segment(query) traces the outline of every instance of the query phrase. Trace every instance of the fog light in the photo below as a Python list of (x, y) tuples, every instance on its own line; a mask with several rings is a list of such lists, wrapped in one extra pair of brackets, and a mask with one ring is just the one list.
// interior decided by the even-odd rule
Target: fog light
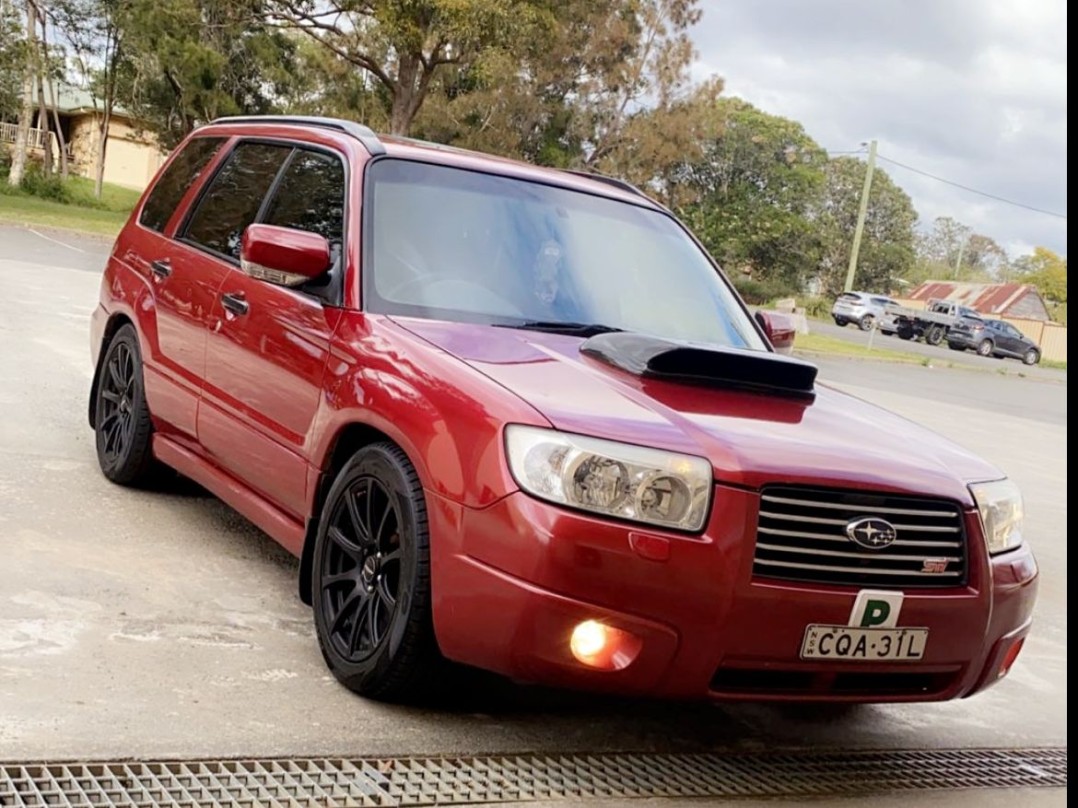
[(1017, 658), (1024, 644), (1024, 637), (1014, 643), (1007, 652), (1000, 666), (997, 678), (1001, 678), (1007, 675)]
[(619, 670), (629, 665), (637, 656), (642, 646), (642, 641), (632, 633), (607, 625), (596, 620), (586, 620), (576, 625), (572, 632), (569, 644), (572, 655), (579, 662), (590, 667), (602, 670)]

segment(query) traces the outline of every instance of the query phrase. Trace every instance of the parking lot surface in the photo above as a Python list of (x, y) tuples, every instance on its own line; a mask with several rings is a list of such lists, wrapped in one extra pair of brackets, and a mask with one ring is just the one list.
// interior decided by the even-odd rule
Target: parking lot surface
[(0, 760), (267, 756), (467, 754), (557, 751), (652, 751), (757, 750), (781, 746), (847, 749), (1066, 745), (1067, 486), (1065, 376), (1045, 380), (947, 369), (822, 360), (821, 380), (894, 410), (982, 453), (1017, 481), (1026, 494), (1027, 532), (1043, 572), (1034, 632), (1009, 678), (973, 700), (944, 704), (876, 706), (842, 710), (752, 704), (707, 706), (620, 700), (549, 691), (483, 678), (463, 682), (458, 698), (436, 710), (390, 706), (359, 699), (332, 680), (318, 652), (309, 611), (296, 597), (296, 563), (254, 527), (194, 485), (176, 483), (159, 492), (128, 491), (110, 484), (98, 473), (85, 405), (91, 374), (87, 331), (107, 244), (4, 227), (0, 229), (0, 674)]

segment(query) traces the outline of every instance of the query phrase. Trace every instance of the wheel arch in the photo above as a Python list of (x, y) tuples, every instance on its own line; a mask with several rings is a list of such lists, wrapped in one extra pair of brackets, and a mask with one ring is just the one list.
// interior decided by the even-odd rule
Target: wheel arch
[(104, 329), (99, 353), (93, 376), (88, 405), (88, 420), (91, 428), (96, 428), (96, 411), (97, 395), (101, 371), (106, 353), (105, 349), (119, 329), (126, 325), (134, 325), (133, 321), (125, 312), (116, 312), (109, 317)]
[(315, 486), (312, 509), (306, 525), (303, 548), (301, 553), (298, 585), (300, 598), (307, 605), (312, 605), (311, 570), (315, 540), (321, 511), (329, 491), (340, 470), (352, 455), (364, 446), (382, 442), (390, 443), (400, 449), (414, 466), (419, 469), (412, 455), (391, 436), (369, 424), (358, 422), (348, 422), (341, 427), (331, 441), (329, 450)]

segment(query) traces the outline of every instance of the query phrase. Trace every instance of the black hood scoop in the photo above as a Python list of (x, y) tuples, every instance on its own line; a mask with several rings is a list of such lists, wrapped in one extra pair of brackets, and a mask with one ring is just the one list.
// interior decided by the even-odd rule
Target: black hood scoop
[(744, 350), (682, 342), (626, 332), (598, 334), (584, 341), (579, 348), (582, 353), (637, 376), (679, 383), (686, 383), (721, 388), (734, 388), (787, 396), (812, 397), (817, 370), (816, 365), (770, 352)]

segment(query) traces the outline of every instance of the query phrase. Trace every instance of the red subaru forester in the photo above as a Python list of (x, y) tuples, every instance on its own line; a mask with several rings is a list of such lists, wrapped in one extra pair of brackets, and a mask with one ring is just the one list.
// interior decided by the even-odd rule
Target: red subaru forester
[(390, 700), (422, 697), (445, 658), (546, 684), (682, 698), (910, 701), (966, 697), (1005, 676), (1029, 630), (1038, 569), (1021, 532), (1022, 504), (1018, 490), (987, 462), (907, 421), (817, 383), (815, 367), (775, 352), (777, 319), (750, 315), (718, 267), (672, 214), (624, 183), (375, 134), (352, 122), (314, 118), (226, 118), (196, 131), (171, 156), (114, 244), (91, 325), (95, 371), (88, 412), (103, 473), (118, 484), (142, 485), (163, 463), (211, 490), (301, 559), (299, 589), (312, 608), (322, 653), (340, 682), (364, 695)]

